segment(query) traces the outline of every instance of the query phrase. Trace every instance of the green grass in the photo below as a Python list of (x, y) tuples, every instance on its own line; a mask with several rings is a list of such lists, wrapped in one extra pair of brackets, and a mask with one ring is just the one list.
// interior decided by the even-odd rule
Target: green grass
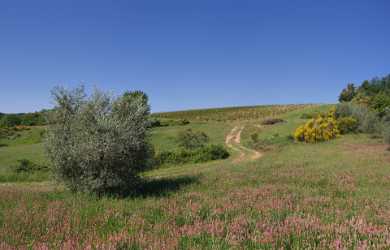
[(30, 129), (28, 130), (21, 131), (17, 132), (13, 135), (11, 139), (9, 138), (4, 138), (0, 139), (0, 145), (5, 146), (11, 146), (26, 145), (37, 144), (42, 142), (43, 134), (45, 130), (44, 127), (30, 127)]
[(196, 131), (201, 131), (206, 133), (209, 137), (210, 143), (215, 144), (224, 144), (225, 138), (226, 133), (231, 129), (231, 125), (227, 125), (222, 123), (214, 122), (194, 122), (184, 126), (174, 126), (154, 128), (151, 132), (151, 139), (152, 143), (157, 151), (164, 151), (177, 149), (179, 146), (177, 141), (177, 137), (180, 132), (189, 129)]
[[(120, 199), (107, 197), (99, 198), (85, 194), (73, 194), (60, 185), (49, 182), (31, 183), (0, 183), (0, 243), (0, 248), (15, 246), (37, 247), (43, 244), (53, 249), (70, 246), (126, 249), (280, 249), (333, 249), (339, 247), (349, 249), (364, 248), (387, 249), (390, 236), (390, 220), (388, 192), (390, 185), (390, 154), (378, 139), (373, 139), (366, 135), (357, 134), (344, 136), (329, 142), (312, 144), (285, 142), (274, 139), (270, 141), (279, 145), (277, 150), (267, 151), (262, 159), (237, 163), (230, 160), (183, 166), (174, 166), (145, 173), (148, 182), (143, 186), (139, 195)], [(298, 110), (279, 116), (288, 122), (263, 128), (258, 131), (260, 138), (266, 138), (272, 134), (278, 133), (284, 139), (295, 127), (305, 121), (299, 117), (303, 114), (319, 107), (311, 107), (304, 110)], [(214, 123), (192, 123), (191, 127), (208, 131), (214, 142), (223, 142), (224, 135), (236, 124)], [(163, 143), (180, 130), (187, 127), (161, 127), (153, 131), (153, 141), (159, 147), (175, 148), (175, 142)], [(253, 127), (258, 124), (259, 120), (245, 121), (246, 128), (243, 132), (243, 140), (248, 141)], [(330, 106), (323, 106), (318, 108), (325, 111)]]
[[(0, 182), (8, 182), (17, 181), (21, 182), (30, 181), (40, 181), (49, 180), (50, 175), (47, 173), (35, 173), (34, 175), (16, 174), (13, 170), (18, 163), (18, 160), (25, 159), (29, 160), (37, 164), (47, 165), (48, 163), (44, 151), (44, 147), (42, 141), (42, 136), (44, 131), (44, 127), (32, 127), (30, 130), (19, 132), (17, 137), (10, 139), (2, 139), (0, 142), (3, 146), (0, 147)], [(208, 123), (204, 122), (194, 122), (185, 126), (172, 126), (155, 128), (151, 130), (150, 137), (151, 141), (154, 146), (156, 151), (165, 151), (177, 149), (179, 146), (177, 141), (177, 137), (180, 132), (189, 129), (196, 131), (202, 131), (208, 134), (210, 139), (210, 143), (217, 144), (224, 144), (224, 140), (225, 134), (230, 130), (231, 126), (216, 122), (212, 122)]]
[(47, 163), (44, 153), (42, 141), (42, 136), (44, 131), (44, 127), (32, 127), (28, 130), (17, 132), (10, 138), (6, 138), (0, 139), (0, 182), (25, 181), (40, 181), (49, 179), (49, 173), (34, 173), (33, 175), (23, 174), (16, 174), (13, 170), (18, 163), (18, 160), (27, 159), (37, 164), (46, 165)]
[(293, 142), (290, 137), (292, 136), (296, 128), (308, 120), (301, 118), (303, 114), (309, 114), (322, 112), (326, 112), (334, 105), (323, 105), (319, 106), (308, 106), (301, 109), (282, 114), (276, 117), (283, 119), (286, 122), (279, 123), (272, 125), (261, 125), (261, 119), (254, 122), (247, 123), (245, 128), (242, 134), (242, 140), (245, 145), (251, 147), (251, 135), (255, 133), (259, 134), (259, 140), (263, 140), (272, 145), (285, 145)]

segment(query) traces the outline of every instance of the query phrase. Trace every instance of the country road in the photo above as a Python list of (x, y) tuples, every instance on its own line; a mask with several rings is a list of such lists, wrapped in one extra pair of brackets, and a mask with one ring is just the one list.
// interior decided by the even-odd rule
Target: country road
[(260, 152), (246, 147), (241, 144), (241, 134), (245, 127), (243, 126), (235, 126), (231, 131), (226, 137), (225, 144), (230, 148), (235, 151), (239, 153), (238, 157), (236, 157), (233, 161), (234, 163), (238, 163), (247, 160), (255, 160), (260, 158), (264, 155)]

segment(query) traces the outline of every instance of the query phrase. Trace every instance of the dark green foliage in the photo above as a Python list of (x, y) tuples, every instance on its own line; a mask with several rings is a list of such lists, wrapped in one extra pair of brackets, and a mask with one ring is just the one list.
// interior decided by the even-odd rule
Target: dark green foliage
[(375, 111), (370, 109), (364, 105), (350, 102), (342, 103), (337, 105), (336, 110), (336, 115), (337, 121), (344, 117), (349, 117), (353, 118), (357, 121), (358, 125), (357, 131), (365, 133), (381, 133), (381, 121), (378, 115)]
[(225, 159), (229, 157), (229, 153), (228, 152), (223, 146), (219, 145), (208, 145), (206, 146), (201, 148), (197, 150), (196, 151), (197, 154), (195, 154), (194, 162), (196, 163), (200, 162), (204, 162), (222, 159)]
[(386, 111), (386, 112), (382, 118), (382, 131), (383, 139), (385, 143), (390, 145), (390, 111)]
[(48, 111), (41, 111), (41, 112), (17, 114), (2, 114), (0, 117), (0, 127), (12, 127), (21, 125), (26, 126), (35, 126), (46, 125), (46, 115)]
[(134, 91), (128, 91), (123, 94), (123, 98), (128, 100), (130, 102), (138, 101), (144, 106), (148, 106), (149, 101), (149, 97), (148, 96), (145, 92), (138, 90)]
[(40, 111), (42, 112), (28, 113), (21, 116), (21, 125), (30, 126), (35, 126), (46, 125), (47, 123), (46, 119), (47, 111)]
[(358, 88), (354, 88), (353, 84), (348, 84), (347, 88), (343, 90), (340, 96), (340, 102), (354, 102), (365, 105), (379, 113), (379, 115), (383, 115), (383, 114), (387, 108), (390, 108), (390, 75), (380, 78), (375, 78), (369, 81), (368, 80), (364, 81)]
[(188, 129), (188, 130), (183, 131), (178, 134), (178, 141), (179, 145), (185, 149), (190, 150), (192, 150), (203, 147), (204, 145), (208, 143), (209, 139), (209, 137), (203, 132), (193, 131), (192, 129)]
[(188, 120), (184, 119), (175, 120), (165, 119), (159, 120), (161, 119), (154, 118), (152, 117), (149, 122), (149, 128), (161, 127), (176, 126), (184, 126), (190, 124), (190, 123)]
[(256, 133), (255, 133), (251, 135), (251, 138), (253, 143), (257, 143), (259, 140), (259, 135)]
[(342, 102), (350, 102), (355, 97), (356, 93), (356, 89), (354, 85), (355, 84), (349, 83), (346, 88), (342, 90), (342, 91), (339, 97), (339, 101)]
[(182, 148), (176, 151), (168, 151), (162, 152), (157, 154), (155, 158), (157, 166), (173, 164), (199, 163), (228, 158), (229, 157), (229, 153), (223, 146), (219, 145), (207, 145), (194, 150), (190, 150)]
[(386, 111), (390, 109), (390, 96), (389, 92), (387, 95), (385, 92), (380, 92), (380, 93), (376, 95), (372, 98), (370, 106), (379, 113), (380, 116), (383, 116), (386, 112)]
[(99, 194), (115, 192), (119, 194), (132, 192), (139, 182), (138, 174), (148, 168), (151, 152), (151, 148), (147, 140), (147, 127), (150, 108), (147, 102), (147, 96), (140, 92), (128, 92), (117, 98), (111, 98), (106, 94), (96, 90), (92, 96), (87, 98), (83, 88), (80, 88), (70, 91), (58, 87), (52, 92), (56, 103), (55, 111), (50, 116), (50, 125), (48, 129), (46, 146), (48, 155), (53, 165), (54, 173), (61, 180), (73, 191), (85, 191)]
[(157, 119), (152, 119), (150, 120), (149, 121), (148, 128), (151, 128), (162, 127), (161, 121)]
[(18, 164), (14, 169), (16, 173), (30, 173), (36, 171), (47, 171), (49, 170), (47, 166), (35, 164), (29, 160), (25, 159), (20, 159), (22, 160), (18, 160)]
[(386, 124), (386, 126), (383, 130), (383, 137), (384, 141), (386, 144), (390, 145), (390, 124)]
[(337, 120), (338, 127), (340, 131), (341, 134), (344, 134), (356, 132), (359, 126), (357, 119), (356, 119), (352, 117), (348, 116), (346, 117), (342, 117)]
[(179, 125), (186, 125), (190, 124), (190, 121), (186, 119), (181, 119), (178, 121)]
[(278, 118), (268, 118), (264, 120), (263, 120), (261, 124), (264, 125), (273, 125), (279, 123), (281, 123), (286, 122), (282, 119)]
[(7, 115), (3, 115), (1, 118), (0, 123), (0, 127), (13, 127), (19, 125), (21, 125), (21, 121), (22, 121), (19, 115), (14, 114), (11, 114)]

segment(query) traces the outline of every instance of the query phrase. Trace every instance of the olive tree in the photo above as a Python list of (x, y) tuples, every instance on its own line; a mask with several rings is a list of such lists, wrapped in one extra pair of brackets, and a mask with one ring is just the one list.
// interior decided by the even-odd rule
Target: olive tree
[(84, 88), (80, 87), (70, 91), (57, 86), (52, 92), (55, 103), (55, 109), (50, 115), (46, 143), (47, 153), (51, 161), (55, 175), (61, 180), (72, 190), (90, 192), (98, 194), (109, 193), (127, 193), (133, 191), (139, 181), (138, 174), (147, 168), (150, 160), (151, 152), (151, 147), (147, 139), (147, 128), (150, 111), (146, 94), (139, 92), (128, 92), (121, 96), (116, 98), (97, 90), (90, 97), (85, 94)]

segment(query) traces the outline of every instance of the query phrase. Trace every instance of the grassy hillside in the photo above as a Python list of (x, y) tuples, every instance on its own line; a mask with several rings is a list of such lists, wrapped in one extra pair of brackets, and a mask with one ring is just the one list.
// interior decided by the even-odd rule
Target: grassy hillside
[[(232, 157), (227, 160), (200, 164), (190, 164), (159, 169), (144, 173), (148, 180), (139, 196), (123, 198), (99, 198), (84, 194), (74, 194), (50, 181), (30, 183), (25, 182), (0, 184), (0, 248), (19, 246), (59, 248), (86, 248), (92, 246), (101, 249), (270, 249), (278, 248), (291, 249), (328, 249), (387, 248), (390, 235), (390, 226), (388, 190), (390, 186), (390, 154), (379, 140), (363, 134), (352, 134), (327, 142), (315, 144), (296, 143), (289, 138), (295, 127), (305, 121), (302, 114), (328, 110), (331, 106), (308, 106), (282, 108), (275, 105), (275, 111), (267, 111), (262, 117), (257, 113), (247, 119), (234, 119), (228, 122), (215, 122), (221, 114), (210, 114), (210, 120), (195, 119), (196, 115), (191, 111), (180, 116), (176, 113), (159, 115), (166, 118), (191, 119), (191, 124), (184, 126), (165, 127), (153, 129), (151, 136), (154, 145), (159, 149), (176, 147), (175, 134), (180, 130), (191, 128), (208, 133), (213, 142), (224, 143), (227, 135), (235, 128), (242, 128), (241, 141), (235, 145), (251, 147), (251, 135), (258, 132), (260, 140), (266, 140), (271, 147), (256, 160), (246, 159), (237, 160), (243, 152), (232, 150)], [(0, 147), (0, 169), (4, 171), (6, 165), (13, 163), (7, 156), (38, 158), (40, 144), (16, 143), (7, 147)], [(261, 121), (271, 114), (286, 121), (273, 125), (262, 125)], [(243, 108), (241, 116), (239, 109), (233, 109), (234, 117), (247, 117), (247, 109)]]
[(270, 105), (266, 106), (259, 106), (237, 107), (220, 108), (212, 109), (193, 110), (172, 112), (164, 113), (156, 113), (152, 115), (157, 118), (180, 119), (187, 119), (191, 121), (239, 121), (248, 120), (263, 119), (266, 117), (270, 117), (279, 115), (288, 112), (301, 109), (307, 107), (317, 105)]

